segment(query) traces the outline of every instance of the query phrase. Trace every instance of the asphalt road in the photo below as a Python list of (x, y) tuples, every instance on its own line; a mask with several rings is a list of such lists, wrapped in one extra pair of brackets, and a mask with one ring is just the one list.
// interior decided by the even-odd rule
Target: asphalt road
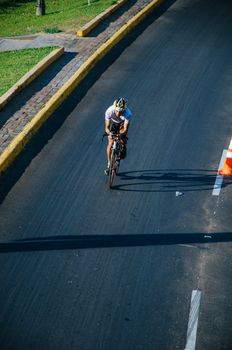
[[(232, 25), (232, 3), (225, 0), (181, 0), (174, 2), (155, 20), (147, 19), (139, 36), (128, 42), (128, 46), (97, 80), (73, 109), (61, 108), (63, 123), (35, 155), (8, 193), (3, 195), (0, 210), (0, 286), (0, 336), (1, 350), (17, 349), (139, 350), (184, 349), (189, 340), (188, 350), (230, 350), (232, 346), (232, 309), (231, 286), (232, 271), (231, 216), (231, 179), (224, 180), (219, 196), (212, 195), (218, 167), (223, 150), (228, 147), (231, 135), (232, 47), (231, 35)], [(130, 128), (127, 159), (122, 162), (121, 171), (112, 190), (108, 190), (103, 172), (106, 162), (105, 143), (100, 142), (104, 124), (104, 111), (117, 96), (125, 96), (134, 115)], [(192, 291), (198, 291), (200, 297), (193, 306), (194, 312), (190, 313)], [(79, 93), (78, 89), (67, 103), (67, 107)], [(197, 333), (191, 332), (198, 321)]]

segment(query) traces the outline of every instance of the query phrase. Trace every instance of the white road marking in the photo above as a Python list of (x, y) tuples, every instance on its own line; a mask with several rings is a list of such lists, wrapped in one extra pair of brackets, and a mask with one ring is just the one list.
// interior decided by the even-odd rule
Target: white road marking
[(197, 289), (192, 291), (191, 302), (190, 314), (189, 317), (187, 335), (187, 339), (186, 343), (185, 350), (194, 350), (196, 346), (196, 339), (197, 333), (198, 319), (200, 304), (201, 295), (201, 291)]
[(182, 247), (193, 248), (197, 249), (199, 247), (187, 244), (177, 244)]
[[(219, 196), (221, 188), (223, 181), (223, 175), (217, 174), (216, 181), (215, 179), (214, 189), (212, 193), (212, 195), (217, 196)], [(220, 162), (218, 170), (222, 168), (224, 164), (227, 152), (227, 150), (223, 150), (222, 156)]]

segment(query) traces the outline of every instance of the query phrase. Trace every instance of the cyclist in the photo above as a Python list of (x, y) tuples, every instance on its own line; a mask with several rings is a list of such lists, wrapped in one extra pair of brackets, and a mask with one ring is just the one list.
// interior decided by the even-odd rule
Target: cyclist
[(120, 97), (114, 101), (113, 105), (108, 108), (105, 113), (105, 131), (108, 136), (107, 157), (108, 162), (107, 167), (104, 174), (109, 175), (109, 170), (111, 154), (111, 149), (113, 142), (113, 135), (121, 133), (122, 137), (121, 139), (124, 147), (123, 155), (121, 153), (121, 159), (125, 158), (126, 154), (126, 150), (127, 134), (132, 114), (130, 110), (127, 106), (124, 98)]

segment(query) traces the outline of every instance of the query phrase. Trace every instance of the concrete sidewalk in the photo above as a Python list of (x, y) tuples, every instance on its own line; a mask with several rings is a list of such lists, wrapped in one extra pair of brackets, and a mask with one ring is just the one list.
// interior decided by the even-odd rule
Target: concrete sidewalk
[(0, 51), (25, 48), (42, 47), (54, 45), (65, 47), (65, 54), (56, 62), (51, 66), (17, 96), (0, 112), (1, 116), (0, 121), (0, 155), (12, 141), (44, 106), (49, 100), (69, 79), (86, 60), (105, 42), (126, 23), (144, 8), (151, 3), (151, 0), (133, 0), (128, 3), (101, 24), (87, 37), (79, 38), (74, 34), (70, 33), (46, 34), (15, 39), (0, 39)]

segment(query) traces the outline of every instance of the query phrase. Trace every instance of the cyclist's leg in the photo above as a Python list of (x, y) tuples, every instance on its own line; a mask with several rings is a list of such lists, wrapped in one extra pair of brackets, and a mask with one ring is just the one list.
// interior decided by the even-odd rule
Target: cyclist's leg
[(128, 139), (127, 134), (124, 134), (121, 138), (121, 159), (125, 159), (126, 158), (127, 150), (126, 146), (127, 142)]
[(105, 172), (106, 176), (107, 175), (109, 174), (109, 170), (111, 158), (112, 148), (113, 143), (113, 139), (109, 134), (108, 138), (107, 153), (107, 166), (104, 172)]
[(111, 154), (113, 142), (113, 139), (111, 135), (109, 135), (108, 138), (107, 153), (107, 155), (108, 165), (111, 159)]

